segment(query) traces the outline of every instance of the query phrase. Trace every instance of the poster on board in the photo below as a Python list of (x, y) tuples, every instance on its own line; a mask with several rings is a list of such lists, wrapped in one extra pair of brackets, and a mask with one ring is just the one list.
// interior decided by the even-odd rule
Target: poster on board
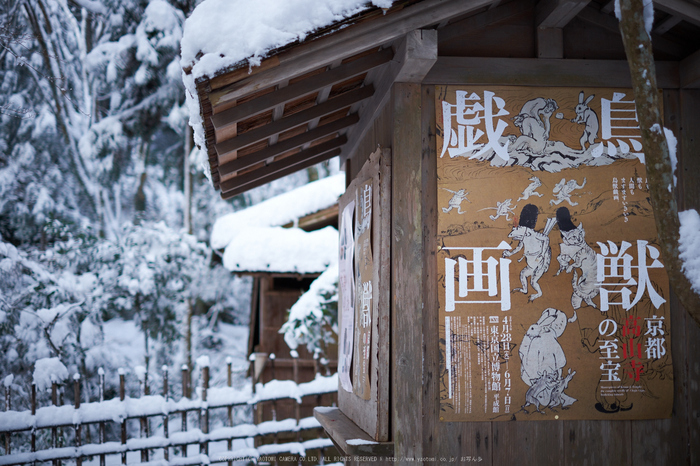
[(351, 370), (354, 336), (354, 297), (355, 292), (354, 281), (354, 243), (353, 220), (355, 203), (353, 199), (344, 207), (340, 216), (339, 237), (339, 297), (341, 329), (339, 333), (338, 356), (338, 371), (340, 383), (344, 390), (352, 392)]
[(372, 195), (373, 179), (369, 179), (358, 187), (356, 198), (355, 247), (355, 266), (356, 273), (355, 286), (356, 290), (355, 297), (355, 350), (353, 372), (353, 381), (354, 393), (363, 399), (367, 400), (371, 397), (370, 380), (370, 371), (371, 355), (373, 278), (374, 268), (371, 243), (372, 235)]
[(558, 419), (642, 419), (670, 417), (673, 403), (669, 287), (657, 238), (632, 90), (621, 89), (437, 86), (436, 93), (438, 204), (438, 273), (440, 377), (440, 420), (447, 421), (550, 420)]

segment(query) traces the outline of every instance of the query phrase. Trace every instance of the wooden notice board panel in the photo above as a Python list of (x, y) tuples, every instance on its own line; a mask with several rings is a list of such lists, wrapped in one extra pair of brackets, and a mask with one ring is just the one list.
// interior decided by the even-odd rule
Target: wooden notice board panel
[[(378, 148), (369, 158), (339, 201), (341, 216), (346, 206), (355, 203), (354, 251), (353, 292), (353, 305), (353, 330), (352, 359), (349, 374), (353, 389), (347, 390), (342, 383), (338, 390), (339, 406), (342, 412), (368, 434), (377, 441), (384, 442), (388, 440), (389, 398), (389, 362), (390, 236), (391, 150)], [(339, 327), (343, 333), (344, 326), (343, 312), (339, 308)], [(352, 283), (351, 279), (341, 277), (341, 281)], [(344, 356), (339, 353), (339, 361)], [(344, 299), (341, 293), (340, 302)]]
[(436, 90), (438, 235), (437, 276), (439, 295), (440, 420), (447, 421), (586, 419), (645, 419), (670, 417), (673, 403), (669, 287), (659, 248), (631, 89), (438, 86)]

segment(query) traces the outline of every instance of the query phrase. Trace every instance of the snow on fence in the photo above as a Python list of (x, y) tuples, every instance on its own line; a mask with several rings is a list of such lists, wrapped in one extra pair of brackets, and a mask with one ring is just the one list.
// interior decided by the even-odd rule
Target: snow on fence
[[(0, 465), (16, 465), (50, 461), (55, 465), (60, 465), (62, 460), (71, 460), (80, 466), (84, 460), (99, 457), (99, 466), (105, 466), (108, 455), (121, 455), (121, 464), (127, 464), (127, 452), (141, 452), (139, 464), (156, 465), (183, 465), (221, 463), (226, 462), (231, 466), (235, 460), (254, 460), (275, 458), (279, 455), (296, 455), (299, 463), (309, 450), (317, 450), (322, 464), (325, 449), (333, 446), (329, 438), (317, 438), (302, 442), (302, 432), (316, 429), (321, 436), (323, 432), (320, 425), (313, 417), (301, 418), (299, 407), (304, 397), (316, 396), (318, 401), (322, 395), (337, 392), (337, 374), (322, 376), (316, 364), (316, 379), (305, 384), (290, 380), (273, 380), (265, 384), (246, 384), (242, 389), (232, 388), (232, 362), (227, 358), (227, 387), (209, 388), (209, 359), (200, 358), (197, 365), (201, 367), (201, 386), (196, 390), (198, 397), (192, 395), (190, 373), (186, 365), (181, 368), (182, 382), (181, 399), (170, 399), (168, 370), (164, 365), (162, 395), (150, 395), (146, 376), (139, 374), (143, 394), (135, 398), (125, 396), (125, 371), (119, 370), (119, 397), (104, 401), (105, 373), (99, 370), (99, 401), (81, 403), (81, 387), (79, 374), (73, 376), (74, 405), (59, 405), (59, 385), (55, 377), (50, 381), (52, 406), (37, 407), (37, 389), (36, 378), (31, 391), (31, 411), (11, 411), (10, 384), (5, 384), (5, 411), (0, 413), (0, 434), (4, 435), (5, 456), (0, 456)], [(297, 403), (296, 418), (263, 422), (258, 424), (234, 424), (233, 408), (240, 406), (252, 406), (255, 411), (260, 402), (290, 399)], [(233, 448), (235, 440), (253, 439), (273, 435), (275, 443), (255, 447)], [(30, 437), (29, 451), (13, 453), (12, 437), (28, 432)], [(226, 425), (210, 430), (210, 411), (226, 409)], [(127, 438), (127, 420), (137, 420), (140, 425), (138, 438)], [(37, 449), (37, 438), (45, 433), (42, 429), (50, 430), (49, 447)], [(120, 441), (106, 441), (106, 431), (110, 425), (120, 431)], [(226, 450), (209, 453), (209, 443), (227, 441)], [(149, 417), (161, 420), (157, 435), (150, 435)], [(73, 431), (74, 446), (64, 446), (67, 437), (63, 429)], [(277, 443), (280, 433), (297, 438), (295, 442)], [(199, 445), (199, 455), (187, 456), (187, 448), (192, 445)], [(162, 459), (149, 461), (152, 452), (162, 450)], [(90, 425), (98, 434), (98, 443), (91, 442)], [(170, 427), (171, 420), (179, 423), (179, 431), (175, 432)], [(199, 421), (196, 428), (192, 424), (191, 417)]]

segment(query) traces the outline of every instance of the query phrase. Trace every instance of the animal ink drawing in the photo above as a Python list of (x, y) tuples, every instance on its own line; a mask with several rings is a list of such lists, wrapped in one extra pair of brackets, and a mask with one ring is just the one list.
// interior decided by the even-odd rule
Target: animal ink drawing
[(584, 177), (583, 183), (579, 186), (576, 180), (572, 179), (567, 182), (565, 178), (562, 178), (559, 183), (557, 183), (553, 189), (553, 193), (557, 199), (550, 200), (549, 205), (558, 205), (565, 201), (569, 203), (570, 206), (575, 206), (579, 204), (576, 202), (572, 202), (571, 197), (573, 190), (582, 189), (586, 184), (586, 178)]
[(453, 209), (457, 209), (457, 214), (463, 214), (467, 212), (461, 211), (461, 203), (466, 200), (467, 202), (472, 203), (467, 197), (468, 193), (465, 189), (461, 189), (457, 191), (455, 191), (445, 188), (441, 188), (444, 190), (449, 192), (453, 194), (453, 195), (448, 202), (448, 207), (446, 208), (442, 207), (442, 212), (447, 213)]
[(596, 252), (585, 242), (585, 231), (581, 222), (577, 228), (571, 220), (570, 211), (565, 207), (560, 207), (556, 213), (557, 223), (561, 234), (560, 253), (557, 257), (559, 267), (556, 276), (563, 272), (568, 273), (573, 273), (571, 302), (573, 309), (579, 309), (583, 301), (591, 307), (598, 308), (592, 300), (600, 293), (600, 285), (597, 281), (597, 263)]
[(496, 221), (501, 216), (505, 217), (506, 221), (511, 221), (510, 215), (514, 214), (514, 210), (518, 206), (511, 206), (512, 199), (507, 199), (502, 202), (497, 202), (497, 207), (487, 207), (478, 211), (489, 210), (496, 210), (495, 215), (489, 215), (489, 217), (492, 221)]
[(538, 282), (549, 268), (551, 257), (551, 248), (548, 236), (557, 220), (552, 218), (547, 219), (545, 228), (540, 232), (535, 230), (538, 216), (538, 207), (532, 204), (528, 204), (522, 209), (518, 224), (514, 226), (508, 237), (518, 241), (518, 245), (512, 250), (503, 251), (503, 257), (509, 257), (524, 249), (523, 255), (518, 261), (525, 259), (526, 263), (519, 276), (522, 287), (513, 289), (513, 293), (518, 291), (524, 294), (528, 294), (528, 278), (535, 293), (529, 296), (529, 302), (542, 296), (542, 290)]
[(517, 200), (516, 202), (529, 199), (531, 196), (535, 195), (539, 197), (543, 197), (543, 194), (536, 191), (542, 184), (541, 180), (536, 176), (534, 176), (528, 179), (532, 182), (525, 189)]
[(552, 308), (546, 308), (539, 319), (529, 327), (520, 345), (519, 354), (521, 362), (521, 379), (530, 388), (526, 391), (524, 409), (532, 404), (537, 412), (544, 413), (541, 408), (567, 408), (578, 400), (564, 393), (576, 372), (569, 368), (567, 375), (563, 377), (563, 369), (567, 363), (566, 356), (558, 339), (565, 331), (567, 324), (577, 320), (576, 311), (569, 320), (565, 313), (560, 310)]
[(588, 104), (592, 101), (595, 96), (591, 95), (584, 101), (585, 92), (581, 91), (579, 95), (579, 102), (575, 108), (576, 118), (570, 120), (574, 123), (584, 125), (583, 133), (580, 139), (581, 149), (586, 150), (586, 144), (592, 147), (598, 135), (599, 125), (599, 121), (596, 112), (590, 108)]

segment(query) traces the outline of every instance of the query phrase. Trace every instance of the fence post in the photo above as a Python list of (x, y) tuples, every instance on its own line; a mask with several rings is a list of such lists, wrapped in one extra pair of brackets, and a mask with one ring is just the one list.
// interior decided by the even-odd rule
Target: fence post
[[(232, 389), (232, 361), (231, 357), (226, 357), (227, 371), (227, 386)], [(228, 427), (233, 427), (233, 423), (232, 414), (233, 407), (229, 405), (227, 409), (228, 421)], [(227, 442), (227, 447), (229, 452), (232, 452), (233, 443), (230, 438)], [(233, 460), (228, 460), (228, 466), (233, 466)]]
[[(163, 396), (167, 407), (168, 397), (168, 367), (165, 365), (162, 366), (163, 376)], [(169, 417), (166, 411), (163, 417), (164, 438), (169, 439), (169, 425), (168, 427)], [(169, 459), (169, 447), (167, 444), (164, 449), (164, 458), (167, 462)]]
[[(52, 391), (51, 397), (53, 406), (58, 406), (58, 394), (57, 392), (58, 388), (57, 383), (54, 382), (51, 389)], [(53, 449), (58, 447), (58, 431), (56, 427), (52, 427), (52, 445)], [(59, 464), (59, 460), (53, 460), (52, 463), (55, 466)]]
[[(74, 409), (77, 410), (80, 408), (80, 373), (75, 373), (73, 377), (74, 385)], [(82, 424), (78, 423), (75, 428), (75, 441), (76, 447), (80, 447), (81, 445)], [(82, 466), (82, 457), (78, 456), (76, 459), (76, 466)]]
[[(253, 398), (256, 393), (256, 381), (255, 366), (256, 354), (252, 352), (249, 357), (251, 378), (252, 390)], [(254, 423), (257, 424), (261, 421), (258, 418), (258, 403), (253, 403), (253, 415)]]
[[(101, 366), (98, 370), (99, 382), (99, 401), (102, 402), (104, 401), (105, 379), (105, 374), (104, 370)], [(105, 442), (105, 423), (100, 421), (99, 430), (99, 443), (102, 444)], [(106, 459), (105, 454), (100, 454), (100, 466), (106, 466)]]
[[(146, 368), (142, 366), (137, 366), (135, 369), (137, 376), (139, 380), (139, 397), (143, 396), (148, 395), (147, 372)], [(141, 417), (139, 421), (140, 428), (139, 433), (140, 438), (148, 437), (148, 422), (146, 417)], [(148, 462), (149, 455), (147, 449), (140, 450), (141, 462)]]
[[(32, 383), (31, 390), (31, 411), (33, 418), (36, 414), (36, 387), (35, 383)], [(34, 428), (32, 428), (31, 433), (31, 451), (34, 452), (36, 451), (36, 433)]]
[[(184, 363), (181, 367), (182, 383), (182, 398), (188, 398), (188, 392), (187, 388), (188, 384), (188, 366)], [(182, 411), (182, 432), (187, 432), (187, 411)], [(183, 447), (183, 457), (187, 457), (187, 447), (186, 443)]]
[[(12, 374), (10, 374), (3, 380), (3, 384), (5, 388), (5, 411), (11, 411), (11, 384), (14, 378)], [(11, 454), (11, 433), (7, 432), (5, 435), (5, 454), (7, 455)]]
[[(207, 359), (205, 364), (203, 365), (202, 370), (203, 387), (202, 390), (202, 400), (203, 404), (201, 413), (200, 414), (200, 428), (204, 434), (209, 434), (209, 413), (207, 399), (207, 394), (209, 386), (209, 362)], [(200, 453), (208, 454), (208, 441), (205, 440), (203, 444), (200, 444)]]
[[(124, 402), (125, 398), (125, 372), (123, 368), (118, 369), (120, 387), (119, 388), (120, 401)], [(121, 423), (121, 444), (126, 445), (127, 436), (127, 432), (126, 419), (123, 419)], [(121, 459), (122, 459), (122, 464), (127, 464), (127, 452), (123, 451)]]

